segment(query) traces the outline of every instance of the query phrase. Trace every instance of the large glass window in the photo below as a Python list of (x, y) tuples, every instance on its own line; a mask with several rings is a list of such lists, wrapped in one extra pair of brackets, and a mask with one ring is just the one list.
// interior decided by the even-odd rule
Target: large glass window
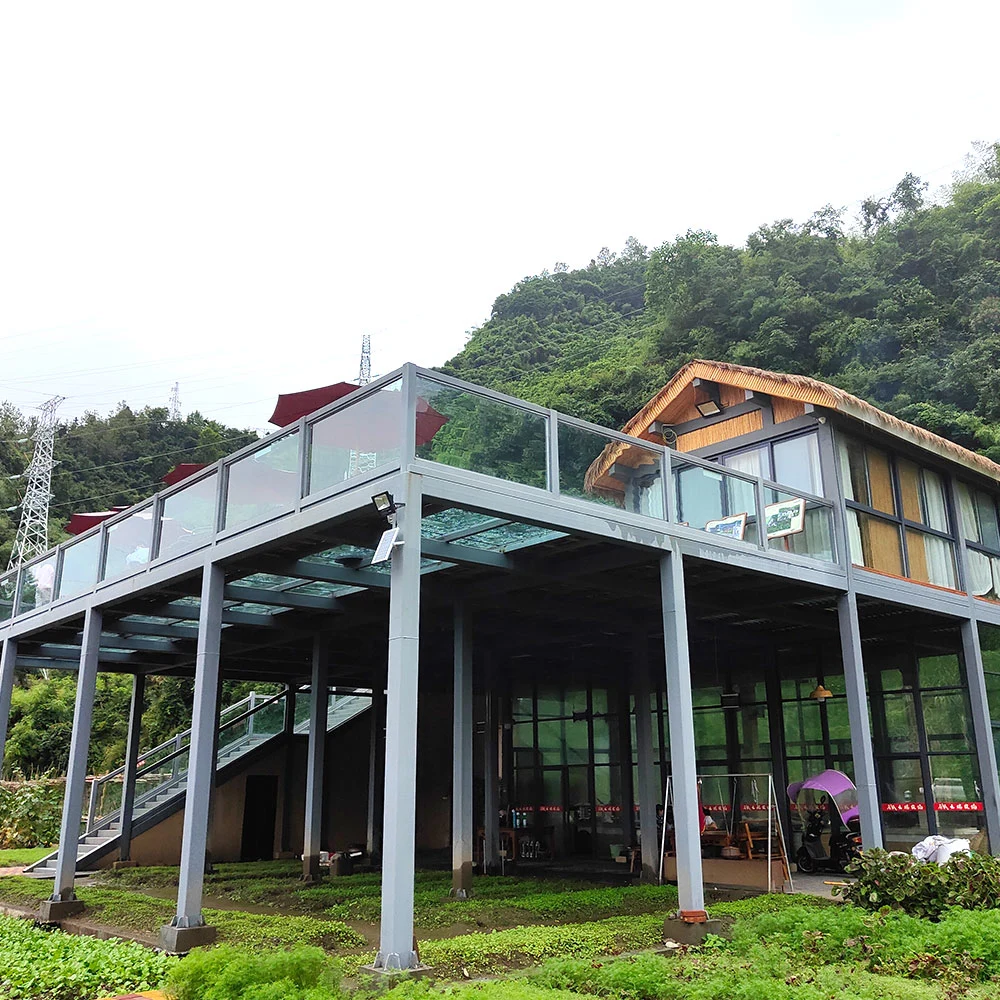
[(839, 447), (842, 481), (847, 508), (847, 529), (852, 563), (877, 571), (951, 589), (958, 587), (956, 562), (944, 480), (940, 474), (903, 458), (892, 459), (886, 452), (851, 438), (841, 437)]
[(730, 469), (774, 481), (779, 484), (819, 496), (823, 496), (823, 485), (819, 454), (818, 438), (815, 431), (778, 440), (720, 456), (718, 461)]
[(957, 482), (956, 487), (962, 532), (966, 540), (969, 568), (968, 590), (975, 596), (1000, 600), (1000, 529), (998, 525), (997, 508), (992, 494)]

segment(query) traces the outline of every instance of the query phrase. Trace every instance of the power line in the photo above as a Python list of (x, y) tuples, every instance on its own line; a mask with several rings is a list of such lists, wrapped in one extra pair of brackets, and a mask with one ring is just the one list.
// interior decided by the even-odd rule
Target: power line
[(153, 487), (159, 487), (164, 488), (161, 479), (141, 486), (133, 487), (125, 487), (97, 495), (73, 500), (51, 505), (51, 509), (55, 509), (87, 503), (91, 501), (98, 500), (127, 493), (142, 492)]

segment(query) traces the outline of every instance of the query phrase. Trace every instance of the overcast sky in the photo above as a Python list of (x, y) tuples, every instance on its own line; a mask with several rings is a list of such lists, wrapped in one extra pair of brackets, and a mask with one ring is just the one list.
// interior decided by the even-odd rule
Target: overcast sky
[(887, 192), (908, 169), (939, 187), (960, 167), (972, 141), (1000, 139), (996, 50), (1000, 5), (991, 3), (854, 2), (674, 3), (587, 2), (343, 3), (6, 3), (0, 14), (0, 394), (26, 408), (55, 393), (67, 395), (60, 416), (110, 410), (118, 400), (165, 405), (177, 380), (183, 406), (238, 426), (264, 427), (276, 394), (356, 378), (362, 333), (370, 333), (376, 374), (410, 360), (430, 366), (450, 358), (513, 282), (562, 261), (582, 267), (605, 245), (618, 249), (631, 234), (653, 247), (691, 228), (708, 228), (734, 244), (776, 217), (803, 219), (828, 201), (854, 212), (861, 197)]

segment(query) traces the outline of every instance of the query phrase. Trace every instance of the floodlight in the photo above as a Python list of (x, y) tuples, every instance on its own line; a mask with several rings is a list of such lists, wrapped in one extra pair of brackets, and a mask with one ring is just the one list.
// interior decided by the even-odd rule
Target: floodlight
[(723, 412), (723, 408), (720, 403), (713, 399), (695, 403), (696, 408), (702, 417), (709, 417), (718, 415)]
[(396, 512), (397, 508), (393, 496), (389, 491), (371, 496), (372, 502), (377, 512), (387, 516)]

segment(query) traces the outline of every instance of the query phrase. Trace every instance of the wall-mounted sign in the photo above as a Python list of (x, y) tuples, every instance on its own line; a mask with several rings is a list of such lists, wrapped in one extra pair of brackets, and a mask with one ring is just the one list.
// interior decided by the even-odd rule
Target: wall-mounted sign
[(904, 802), (900, 803), (882, 803), (882, 811), (888, 813), (903, 813), (926, 812), (926, 805), (922, 802)]
[(947, 812), (984, 812), (984, 806), (982, 802), (935, 802), (934, 807), (934, 811)]
[(707, 521), (704, 530), (709, 533), (721, 535), (743, 541), (748, 513), (743, 513), (725, 518)]
[(803, 498), (794, 498), (789, 500), (770, 504), (764, 507), (767, 538), (778, 538), (802, 532), (804, 528), (805, 502)]

